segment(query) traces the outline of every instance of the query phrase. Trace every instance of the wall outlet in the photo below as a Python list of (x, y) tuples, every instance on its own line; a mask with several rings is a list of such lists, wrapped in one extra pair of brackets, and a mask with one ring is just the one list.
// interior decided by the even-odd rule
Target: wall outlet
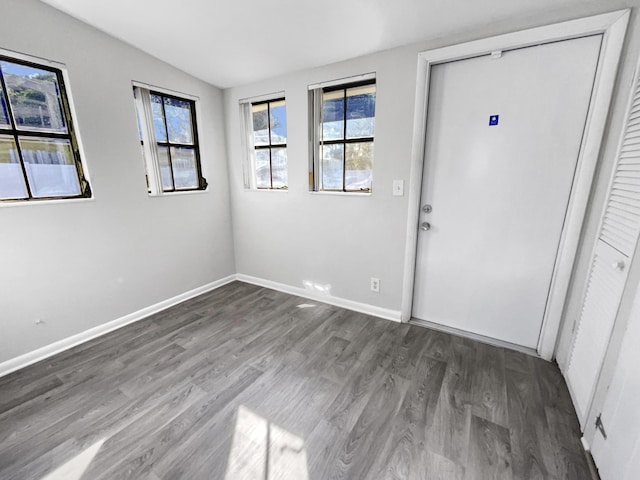
[(370, 283), (370, 287), (371, 291), (378, 292), (380, 291), (380, 281), (378, 278), (372, 277), (371, 276)]

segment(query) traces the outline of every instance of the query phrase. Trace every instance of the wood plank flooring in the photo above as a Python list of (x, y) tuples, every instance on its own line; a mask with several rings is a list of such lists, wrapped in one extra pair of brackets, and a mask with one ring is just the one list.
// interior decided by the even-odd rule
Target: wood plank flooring
[(587, 480), (591, 477), (581, 444), (579, 428), (564, 381), (556, 365), (518, 353), (419, 327), (390, 322), (244, 283), (235, 282), (0, 379), (0, 478), (4, 480), (197, 479), (251, 480), (424, 479), (456, 480), (527, 479)]

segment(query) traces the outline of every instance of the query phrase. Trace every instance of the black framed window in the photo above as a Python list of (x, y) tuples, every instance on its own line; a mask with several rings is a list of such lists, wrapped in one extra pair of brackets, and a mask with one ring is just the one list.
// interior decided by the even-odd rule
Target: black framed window
[(0, 201), (23, 201), (91, 197), (91, 190), (84, 173), (64, 82), (62, 71), (53, 67), (0, 55)]
[(144, 160), (147, 168), (147, 183), (149, 191), (155, 194), (179, 191), (204, 190), (207, 186), (206, 180), (202, 175), (195, 109), (195, 101), (170, 94), (158, 92), (140, 87), (134, 87), (134, 94), (137, 100), (138, 123)]
[(272, 100), (251, 103), (251, 118), (254, 162), (255, 186), (259, 189), (288, 189), (287, 148), (287, 136), (286, 105), (284, 97)]
[(320, 95), (319, 102), (313, 102), (321, 110), (313, 116), (319, 120), (319, 125), (316, 129), (318, 137), (317, 142), (317, 157), (314, 163), (315, 189), (321, 191), (358, 192), (370, 192), (372, 188), (372, 179), (374, 148), (376, 87), (375, 80), (359, 82), (322, 88), (316, 91), (314, 95)]

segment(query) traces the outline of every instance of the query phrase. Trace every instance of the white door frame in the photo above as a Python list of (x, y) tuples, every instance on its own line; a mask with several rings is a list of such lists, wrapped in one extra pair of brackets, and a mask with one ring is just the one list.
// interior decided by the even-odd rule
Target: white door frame
[(492, 52), (524, 47), (596, 34), (604, 34), (588, 113), (566, 217), (552, 278), (551, 286), (536, 352), (543, 358), (552, 359), (581, 232), (607, 117), (630, 11), (626, 9), (618, 11), (531, 29), (423, 52), (419, 53), (409, 195), (408, 223), (406, 240), (401, 320), (406, 323), (411, 319), (415, 273), (415, 268), (426, 133), (430, 70), (433, 65), (488, 54)]

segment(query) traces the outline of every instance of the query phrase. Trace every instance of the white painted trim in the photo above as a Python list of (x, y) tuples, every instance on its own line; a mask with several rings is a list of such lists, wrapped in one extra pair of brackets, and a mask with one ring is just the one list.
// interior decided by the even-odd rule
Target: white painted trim
[(81, 123), (78, 118), (78, 111), (75, 106), (72, 83), (67, 69), (65, 65), (58, 67), (61, 71), (64, 83), (65, 83), (65, 92), (70, 112), (72, 125), (75, 132), (75, 138), (85, 181), (87, 182), (91, 190), (91, 199), (95, 198), (95, 192), (87, 162), (87, 156), (85, 152), (82, 136), (80, 124)]
[(241, 139), (241, 146), (243, 157), (242, 165), (243, 175), (243, 185), (245, 190), (250, 191), (257, 190), (256, 186), (255, 163), (255, 149), (253, 143), (253, 130), (251, 118), (251, 103), (239, 102), (239, 114)]
[(604, 30), (599, 62), (597, 68), (592, 97), (584, 132), (568, 209), (553, 276), (537, 350), (543, 358), (552, 358), (555, 352), (557, 338), (563, 315), (568, 290), (580, 240), (580, 236), (586, 213), (607, 119), (612, 95), (617, 75), (617, 71), (629, 17), (629, 10), (624, 10), (615, 20)]
[(263, 188), (259, 188), (261, 189), (255, 188), (245, 188), (241, 191), (246, 192), (258, 192), (281, 193), (287, 193), (290, 191), (287, 189), (283, 189)]
[(419, 53), (419, 55), (430, 65), (458, 60), (483, 55), (488, 55), (497, 50), (503, 51), (546, 43), (577, 38), (583, 36), (599, 34), (606, 34), (614, 27), (622, 27), (623, 37), (630, 14), (630, 8), (607, 13), (534, 28), (522, 31), (505, 34)]
[(286, 98), (285, 91), (281, 91), (252, 97), (248, 97), (240, 99), (239, 102), (240, 105), (249, 103), (255, 103), (278, 99), (283, 97)]
[(308, 86), (308, 90), (313, 90), (335, 86), (340, 85), (347, 85), (350, 83), (355, 83), (357, 82), (371, 80), (376, 78), (376, 72), (368, 73), (339, 79), (323, 82), (312, 84)]
[(630, 12), (626, 9), (614, 12), (498, 36), (420, 53), (418, 60), (411, 171), (409, 186), (409, 208), (403, 283), (402, 322), (411, 319), (419, 216), (419, 208), (425, 147), (429, 76), (431, 65), (488, 54), (496, 50), (506, 50), (597, 34), (604, 34), (593, 92), (575, 178), (553, 276), (550, 294), (537, 349), (540, 356), (545, 359), (551, 359), (553, 355), (581, 230), (589, 198), (589, 194), (598, 157), (620, 56)]
[(145, 89), (163, 94), (181, 97), (185, 99), (191, 100), (198, 103), (201, 99), (197, 96), (179, 91), (169, 89), (155, 85), (133, 80), (132, 82), (132, 86)]
[(209, 193), (209, 187), (205, 188), (207, 189), (201, 190), (179, 190), (163, 192), (162, 194), (158, 194), (150, 193), (147, 195), (151, 198), (157, 198), (177, 196), (186, 195), (196, 195), (205, 194)]
[(124, 316), (67, 338), (63, 339), (41, 348), (0, 363), (0, 377), (1, 377), (57, 354), (83, 343), (143, 319), (177, 304), (227, 284), (237, 279), (235, 275), (231, 275), (196, 288)]
[(0, 363), (0, 377), (4, 376), (50, 357), (81, 344), (148, 317), (194, 297), (221, 287), (236, 280), (264, 287), (358, 312), (397, 322), (400, 322), (400, 312), (398, 311), (370, 305), (341, 298), (315, 293), (305, 289), (242, 274), (234, 274), (196, 288), (126, 315), (122, 317), (53, 343), (46, 346)]
[(62, 62), (52, 60), (45, 58), (8, 49), (0, 48), (0, 54), (8, 57), (33, 63), (48, 66), (59, 69), (65, 69), (66, 65)]
[(365, 192), (351, 192), (331, 191), (327, 191), (324, 190), (320, 191), (309, 191), (309, 194), (313, 195), (328, 196), (337, 196), (364, 197), (368, 197), (372, 196), (373, 191)]
[(162, 196), (163, 182), (158, 156), (157, 143), (155, 137), (155, 129), (153, 123), (153, 113), (150, 98), (150, 92), (149, 87), (140, 86), (133, 82), (134, 101), (137, 111), (137, 117), (143, 142), (143, 159), (146, 165), (149, 193), (150, 197)]
[(402, 289), (401, 316), (402, 322), (407, 322), (411, 319), (415, 276), (415, 265), (417, 253), (418, 226), (420, 217), (420, 204), (422, 185), (422, 178), (424, 155), (426, 144), (426, 131), (428, 104), (428, 86), (430, 82), (430, 66), (423, 56), (419, 54), (417, 69), (416, 96), (413, 125), (412, 154), (410, 175), (408, 183), (408, 202), (407, 233), (405, 247), (405, 255), (403, 285)]
[(14, 201), (8, 200), (4, 200), (0, 202), (0, 209), (10, 207), (15, 207), (28, 206), (32, 207), (36, 205), (55, 205), (69, 203), (95, 202), (95, 195), (92, 189), (92, 196), (89, 198), (62, 198), (55, 200), (44, 200), (30, 201), (18, 200)]
[(236, 274), (236, 280), (248, 283), (294, 295), (346, 309), (389, 320), (396, 322), (400, 322), (400, 312), (395, 310), (388, 309), (329, 295), (314, 292), (306, 289), (243, 274)]

